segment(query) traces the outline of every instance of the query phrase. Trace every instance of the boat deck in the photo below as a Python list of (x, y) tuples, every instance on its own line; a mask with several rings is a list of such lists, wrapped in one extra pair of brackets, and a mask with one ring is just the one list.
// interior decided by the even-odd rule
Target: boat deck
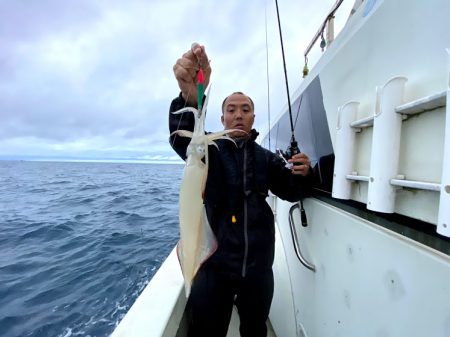
[[(238, 337), (240, 336), (239, 331), (239, 318), (236, 307), (233, 307), (233, 312), (230, 323), (229, 328), (227, 335), (227, 337)], [(267, 337), (276, 337), (276, 336), (270, 323), (268, 320), (267, 325), (268, 330)]]

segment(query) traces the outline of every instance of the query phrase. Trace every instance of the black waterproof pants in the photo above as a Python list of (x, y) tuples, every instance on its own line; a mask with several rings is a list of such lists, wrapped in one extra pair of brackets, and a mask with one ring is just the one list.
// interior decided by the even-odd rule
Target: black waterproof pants
[(232, 313), (233, 303), (237, 307), (240, 320), (240, 331), (241, 337), (267, 337), (267, 332), (266, 321), (267, 321), (273, 295), (274, 283), (272, 270), (268, 268), (265, 272), (249, 273), (244, 277), (227, 274), (207, 266), (202, 266), (195, 278), (187, 306), (189, 321), (188, 337), (226, 337), (227, 332)]

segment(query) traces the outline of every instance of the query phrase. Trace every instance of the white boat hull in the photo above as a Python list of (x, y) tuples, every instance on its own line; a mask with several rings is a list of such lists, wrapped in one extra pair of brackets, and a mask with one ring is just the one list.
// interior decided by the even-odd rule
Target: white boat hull
[[(448, 256), (415, 241), (316, 199), (307, 199), (305, 203), (309, 225), (305, 228), (300, 225), (298, 213), (294, 215), (301, 251), (316, 268), (315, 272), (304, 267), (297, 258), (292, 241), (289, 226), (284, 218), (293, 204), (277, 201), (277, 222), (280, 235), (277, 239), (276, 261), (274, 266), (276, 287), (270, 318), (278, 337), (299, 336), (375, 336), (403, 337), (408, 336), (450, 336), (450, 260)], [(291, 308), (293, 298), (293, 309), (290, 316), (287, 309)]]

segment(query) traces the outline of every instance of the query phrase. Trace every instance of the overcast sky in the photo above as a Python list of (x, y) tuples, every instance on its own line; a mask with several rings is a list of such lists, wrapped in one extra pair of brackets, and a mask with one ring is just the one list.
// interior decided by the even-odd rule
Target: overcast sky
[[(141, 0), (116, 1), (112, 0), (43, 0), (37, 1), (15, 0), (0, 0), (0, 157), (16, 156), (69, 157), (92, 158), (175, 159), (174, 153), (168, 144), (167, 112), (170, 102), (179, 92), (172, 70), (173, 63), (196, 41), (204, 44), (212, 65), (211, 90), (206, 127), (210, 131), (221, 130), (220, 105), (224, 97), (234, 91), (243, 91), (252, 97), (256, 106), (255, 128), (262, 131), (267, 127), (268, 115), (266, 61), (266, 11), (267, 19), (271, 114), (273, 120), (287, 102), (286, 96), (279, 39), (274, 1), (256, 0), (201, 1)], [(302, 81), (303, 52), (335, 0), (279, 0), (279, 4), (291, 94)], [(352, 4), (347, 0), (346, 6), (339, 11), (341, 21), (345, 21)], [(310, 59), (320, 56), (320, 49), (317, 45)]]

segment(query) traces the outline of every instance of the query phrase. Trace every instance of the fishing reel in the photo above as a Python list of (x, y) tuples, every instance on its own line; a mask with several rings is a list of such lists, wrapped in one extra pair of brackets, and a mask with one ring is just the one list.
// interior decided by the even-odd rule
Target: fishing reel
[[(287, 151), (282, 151), (281, 149), (277, 149), (276, 151), (277, 153), (282, 159), (286, 164), (285, 166), (290, 169), (295, 165), (287, 161), (292, 158), (295, 155), (300, 153), (301, 152), (295, 139), (292, 139), (290, 144), (286, 150)], [(304, 200), (300, 199), (300, 209), (301, 223), (303, 227), (307, 227), (308, 225), (307, 219), (306, 212), (303, 205), (303, 201)]]
[(277, 148), (276, 151), (277, 155), (284, 161), (286, 165), (285, 166), (290, 169), (295, 165), (292, 164), (287, 161), (297, 154), (300, 153), (300, 149), (299, 149), (296, 141), (295, 140), (291, 140), (291, 142), (286, 151), (282, 151), (281, 149)]
[(291, 142), (286, 151), (285, 150), (285, 154), (288, 158), (286, 159), (289, 159), (293, 157), (295, 155), (300, 153), (300, 150), (298, 146), (297, 141), (293, 140), (291, 140)]

